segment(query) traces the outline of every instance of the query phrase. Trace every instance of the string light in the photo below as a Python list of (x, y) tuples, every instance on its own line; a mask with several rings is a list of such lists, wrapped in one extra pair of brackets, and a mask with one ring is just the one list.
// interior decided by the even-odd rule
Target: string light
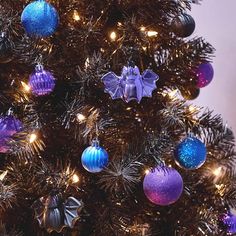
[(74, 10), (73, 15), (73, 19), (76, 21), (80, 21), (81, 19), (81, 18), (77, 10)]
[(115, 31), (114, 31), (110, 33), (110, 39), (113, 41), (115, 41), (117, 37), (117, 35)]
[(34, 133), (33, 132), (30, 136), (29, 141), (30, 143), (34, 143), (37, 139), (37, 135)]
[(221, 176), (222, 172), (222, 167), (219, 167), (213, 170), (213, 174), (217, 177)]
[(0, 176), (0, 181), (3, 181), (6, 176), (8, 172), (7, 170), (3, 172)]
[(72, 177), (72, 183), (75, 184), (79, 182), (79, 180), (80, 180), (78, 175), (76, 174), (75, 173)]
[(146, 169), (145, 172), (146, 175), (150, 173), (150, 170), (148, 169)]
[(82, 122), (86, 120), (86, 118), (83, 114), (79, 113), (77, 115), (77, 120), (80, 122)]
[(140, 31), (144, 32), (145, 30), (146, 32), (146, 29), (143, 25), (140, 29)]
[(89, 67), (90, 63), (90, 59), (88, 57), (85, 62), (85, 68), (87, 69)]
[(28, 85), (24, 82), (21, 81), (21, 85), (22, 85), (24, 91), (28, 93), (28, 91), (29, 93), (31, 89), (29, 85)]
[(159, 32), (153, 31), (148, 31), (147, 34), (148, 37), (156, 37), (158, 33)]

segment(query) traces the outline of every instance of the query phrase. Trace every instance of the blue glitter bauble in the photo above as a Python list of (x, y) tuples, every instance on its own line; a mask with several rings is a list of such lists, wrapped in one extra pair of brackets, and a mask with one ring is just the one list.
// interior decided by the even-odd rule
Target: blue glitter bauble
[(5, 153), (8, 152), (9, 148), (8, 142), (11, 136), (12, 136), (16, 133), (22, 130), (23, 125), (22, 125), (21, 121), (20, 121), (13, 116), (11, 115), (6, 115), (8, 116), (0, 117), (0, 151), (1, 153)]
[(196, 169), (201, 167), (204, 163), (206, 159), (207, 151), (204, 143), (203, 143), (198, 139), (193, 137), (189, 137), (185, 139), (176, 147), (175, 152), (175, 159), (177, 164), (181, 167), (188, 169)]
[(153, 203), (157, 205), (164, 206), (166, 206), (175, 203), (180, 197), (182, 193), (183, 189), (183, 180), (181, 176), (178, 172), (178, 171), (173, 168), (165, 167), (158, 166), (158, 167), (153, 170), (154, 171), (149, 171), (146, 175), (143, 182), (143, 186), (144, 192), (147, 198)]
[(81, 160), (83, 166), (88, 172), (95, 173), (100, 172), (107, 166), (108, 162), (108, 154), (106, 151), (106, 150), (99, 146), (99, 142), (95, 140), (96, 141), (93, 141), (91, 146), (85, 149), (82, 155)]
[(35, 69), (35, 72), (30, 75), (29, 85), (31, 89), (33, 94), (37, 96), (41, 96), (50, 94), (54, 89), (55, 87), (55, 79), (51, 73), (45, 70), (44, 69), (42, 65), (37, 65)]
[(55, 8), (44, 0), (39, 0), (33, 2), (26, 6), (22, 13), (21, 17), (21, 21), (28, 35), (32, 36), (45, 37), (51, 36), (55, 31), (58, 25), (59, 21), (59, 17), (57, 12)]
[(236, 233), (236, 215), (232, 214), (234, 213), (229, 212), (228, 213), (221, 216), (220, 217), (220, 222), (223, 223), (223, 227), (227, 232), (230, 236), (231, 235)]

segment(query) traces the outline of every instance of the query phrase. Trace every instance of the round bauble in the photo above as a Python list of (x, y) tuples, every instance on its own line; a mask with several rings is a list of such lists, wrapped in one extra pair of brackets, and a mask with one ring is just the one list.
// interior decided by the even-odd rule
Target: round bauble
[(5, 153), (9, 151), (9, 147), (8, 142), (10, 138), (11, 137), (16, 133), (22, 130), (23, 125), (22, 125), (21, 121), (20, 121), (13, 116), (11, 115), (6, 115), (8, 116), (0, 117), (0, 151), (1, 153)]
[(0, 63), (2, 64), (10, 62), (13, 58), (13, 54), (12, 52), (13, 46), (13, 42), (10, 40), (5, 32), (0, 32)]
[(210, 84), (213, 79), (214, 75), (214, 70), (211, 64), (207, 62), (205, 63), (200, 64), (198, 68), (196, 73), (197, 75), (197, 87), (200, 88), (206, 87), (206, 86)]
[(55, 87), (55, 79), (51, 73), (45, 70), (44, 70), (43, 66), (39, 64), (35, 68), (35, 72), (30, 75), (29, 83), (30, 89), (31, 87), (32, 93), (36, 96), (42, 96), (50, 94), (54, 89)]
[(235, 215), (230, 212), (229, 212), (221, 216), (220, 217), (220, 224), (225, 231), (226, 229), (227, 234), (232, 235), (236, 233), (236, 215)]
[(100, 146), (98, 141), (96, 140), (95, 139), (92, 143), (92, 144), (90, 147), (86, 148), (82, 154), (81, 161), (83, 166), (88, 172), (95, 173), (101, 172), (107, 165), (108, 163), (108, 154), (105, 149)]
[(180, 90), (181, 94), (184, 99), (187, 100), (192, 100), (196, 99), (199, 95), (200, 93), (200, 89), (196, 87), (190, 86), (186, 86), (188, 87), (182, 88)]
[(179, 37), (186, 38), (184, 37), (189, 37), (194, 32), (195, 28), (195, 22), (192, 16), (188, 14), (184, 13), (183, 14), (175, 17), (172, 22), (172, 29), (175, 34)]
[(175, 160), (178, 165), (183, 168), (188, 169), (197, 169), (201, 167), (205, 162), (206, 160), (207, 150), (205, 144), (203, 143), (198, 139), (194, 137), (187, 137), (187, 138), (183, 140), (180, 144), (178, 144), (174, 152)]
[(21, 21), (25, 29), (26, 33), (30, 36), (42, 37), (46, 37), (50, 36), (54, 33), (58, 26), (59, 22), (59, 17), (57, 12), (55, 8), (44, 0), (37, 0), (27, 5), (23, 11), (21, 17)]
[(154, 170), (147, 172), (144, 179), (143, 184), (144, 193), (149, 200), (156, 205), (165, 206), (175, 203), (180, 197), (182, 193), (183, 189), (183, 180), (181, 176), (178, 172), (178, 171), (173, 168), (167, 167), (163, 167), (157, 166)]

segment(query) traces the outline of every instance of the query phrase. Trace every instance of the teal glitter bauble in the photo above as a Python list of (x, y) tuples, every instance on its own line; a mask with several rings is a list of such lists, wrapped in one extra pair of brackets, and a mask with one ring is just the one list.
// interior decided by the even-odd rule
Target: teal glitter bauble
[(55, 31), (58, 25), (59, 21), (59, 17), (57, 12), (55, 8), (44, 0), (37, 0), (27, 5), (23, 11), (21, 17), (21, 21), (25, 29), (26, 33), (30, 36), (43, 37), (47, 37), (52, 35)]
[(96, 140), (94, 140), (91, 146), (85, 149), (82, 155), (81, 160), (83, 166), (88, 172), (95, 173), (101, 172), (107, 165), (108, 163), (108, 154), (105, 149), (103, 149), (100, 145), (99, 147), (99, 142)]
[(204, 143), (203, 143), (198, 139), (193, 137), (189, 137), (185, 139), (176, 147), (176, 148), (174, 153), (176, 162), (179, 166), (184, 168), (187, 169), (197, 169), (201, 167), (204, 163), (206, 160), (207, 151)]

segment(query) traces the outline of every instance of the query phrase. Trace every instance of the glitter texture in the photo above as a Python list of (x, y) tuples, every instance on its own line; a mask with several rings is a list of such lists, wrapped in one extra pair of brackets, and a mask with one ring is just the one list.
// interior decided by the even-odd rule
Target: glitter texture
[(50, 4), (43, 0), (39, 0), (33, 2), (26, 6), (22, 13), (21, 18), (22, 23), (28, 35), (32, 36), (45, 37), (51, 36), (55, 31), (58, 25), (59, 21), (59, 17), (57, 12), (55, 8)]
[(226, 229), (228, 234), (232, 234), (236, 233), (236, 216), (233, 214), (229, 212), (228, 214), (224, 214), (221, 218), (222, 219), (220, 219)]
[(12, 135), (13, 135), (18, 132), (22, 129), (22, 123), (12, 115), (7, 115), (9, 116), (1, 117), (0, 120), (0, 151), (1, 153), (5, 153), (9, 151), (9, 147), (7, 143)]
[(172, 204), (176, 202), (180, 197), (182, 193), (183, 189), (183, 181), (181, 176), (178, 172), (178, 171), (172, 168), (166, 167), (157, 167), (152, 171), (148, 172), (145, 177), (143, 182), (143, 186), (144, 192), (147, 198), (153, 203), (157, 205), (164, 206)]
[(83, 166), (88, 172), (95, 173), (100, 172), (107, 166), (108, 162), (108, 154), (106, 151), (106, 150), (99, 146), (99, 142), (95, 140), (96, 141), (93, 141), (91, 146), (85, 149), (82, 155), (81, 160)]
[(214, 70), (211, 64), (209, 63), (205, 63), (201, 64), (198, 68), (197, 73), (197, 87), (200, 88), (206, 87), (213, 79), (214, 75)]
[(188, 169), (196, 169), (201, 167), (204, 163), (206, 159), (207, 150), (206, 149), (205, 145), (198, 139), (193, 137), (189, 137), (185, 139), (176, 147), (175, 152), (175, 159), (177, 164), (181, 167)]
[(34, 73), (30, 75), (29, 85), (31, 89), (33, 94), (37, 96), (41, 96), (50, 94), (54, 89), (55, 87), (55, 79), (51, 73), (45, 70), (44, 69), (42, 65), (37, 65)]

